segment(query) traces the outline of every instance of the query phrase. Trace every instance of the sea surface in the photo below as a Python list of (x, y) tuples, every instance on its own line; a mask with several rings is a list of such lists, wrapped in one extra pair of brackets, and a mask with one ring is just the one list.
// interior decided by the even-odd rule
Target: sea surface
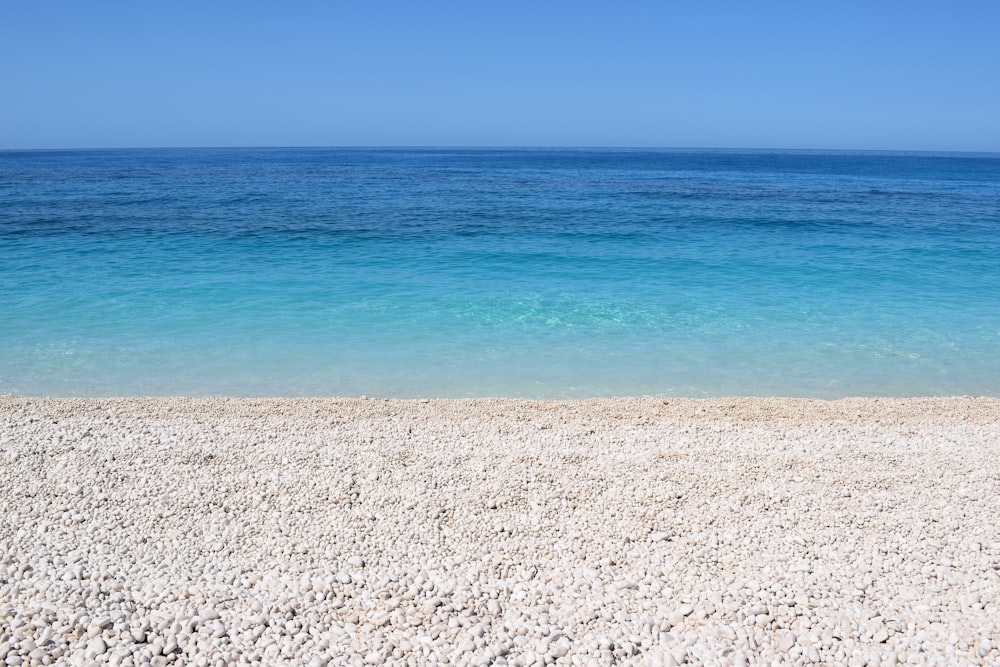
[(845, 396), (1000, 395), (1000, 155), (983, 154), (649, 150), (301, 149), (0, 151), (0, 392), (27, 395), (316, 395), (416, 397), (494, 396), (568, 398), (615, 395), (709, 396), (774, 395), (832, 398)]

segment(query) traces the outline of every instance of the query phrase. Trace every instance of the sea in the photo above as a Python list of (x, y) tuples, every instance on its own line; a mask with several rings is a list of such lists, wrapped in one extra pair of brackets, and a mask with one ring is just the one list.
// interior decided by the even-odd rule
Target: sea
[(0, 151), (0, 393), (55, 396), (304, 396), (581, 398), (607, 396), (790, 396), (794, 397), (1000, 395), (1000, 154), (969, 154), (738, 150), (297, 148), (28, 151)]

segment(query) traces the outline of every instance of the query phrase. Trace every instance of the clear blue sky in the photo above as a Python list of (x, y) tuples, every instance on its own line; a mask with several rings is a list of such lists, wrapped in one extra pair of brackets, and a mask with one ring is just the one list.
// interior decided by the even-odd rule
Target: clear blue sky
[(54, 1), (10, 0), (0, 3), (0, 148), (199, 146), (326, 146), (383, 145), (753, 147), (1000, 151), (1000, 1), (905, 2), (887, 1), (692, 2), (400, 1), (314, 2)]

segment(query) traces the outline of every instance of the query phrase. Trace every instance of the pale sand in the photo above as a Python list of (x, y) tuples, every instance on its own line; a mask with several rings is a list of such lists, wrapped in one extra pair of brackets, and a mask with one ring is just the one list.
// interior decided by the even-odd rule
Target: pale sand
[(686, 400), (624, 399), (573, 402), (206, 399), (32, 399), (0, 397), (0, 661), (9, 664), (431, 664), (783, 664), (1000, 664), (1000, 399), (855, 399), (832, 402), (779, 399)]

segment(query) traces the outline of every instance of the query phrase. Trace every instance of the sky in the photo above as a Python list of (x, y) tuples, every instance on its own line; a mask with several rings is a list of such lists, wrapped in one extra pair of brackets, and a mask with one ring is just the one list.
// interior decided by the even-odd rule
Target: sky
[(936, 2), (906, 1), (682, 2), (434, 1), (145, 2), (8, 0), (0, 3), (0, 149), (235, 146), (576, 146), (1000, 151), (1000, 4), (997, 0)]

